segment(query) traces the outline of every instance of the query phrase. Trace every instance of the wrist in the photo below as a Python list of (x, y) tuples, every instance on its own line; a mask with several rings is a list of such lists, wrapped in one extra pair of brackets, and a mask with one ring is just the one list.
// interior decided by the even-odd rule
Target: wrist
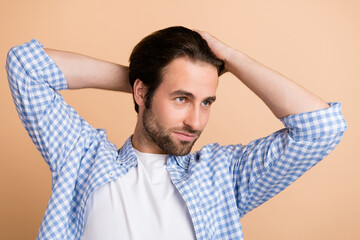
[(224, 73), (227, 72), (232, 72), (232, 67), (234, 60), (239, 52), (236, 50), (230, 47), (227, 47), (223, 52), (223, 60), (225, 65), (224, 66)]

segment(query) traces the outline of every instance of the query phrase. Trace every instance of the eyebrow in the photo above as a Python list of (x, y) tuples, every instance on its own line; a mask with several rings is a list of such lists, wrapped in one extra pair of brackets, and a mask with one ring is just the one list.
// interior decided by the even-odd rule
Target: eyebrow
[(208, 97), (205, 99), (203, 100), (206, 101), (215, 102), (216, 98), (216, 96), (210, 96), (212, 97)]
[[(177, 90), (175, 91), (171, 93), (170, 92), (170, 96), (186, 96), (190, 98), (195, 99), (195, 96), (191, 93), (187, 91), (183, 90)], [(214, 102), (216, 100), (216, 96), (211, 96), (206, 98), (202, 101), (210, 101)]]

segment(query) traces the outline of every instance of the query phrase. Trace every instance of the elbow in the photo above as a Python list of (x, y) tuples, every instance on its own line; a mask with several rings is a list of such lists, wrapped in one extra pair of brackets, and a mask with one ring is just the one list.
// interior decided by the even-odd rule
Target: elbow
[(5, 66), (9, 81), (13, 78), (11, 76), (15, 75), (14, 74), (15, 69), (18, 69), (18, 67), (20, 64), (18, 60), (16, 52), (17, 52), (17, 47), (13, 47), (8, 51), (6, 61), (6, 66)]

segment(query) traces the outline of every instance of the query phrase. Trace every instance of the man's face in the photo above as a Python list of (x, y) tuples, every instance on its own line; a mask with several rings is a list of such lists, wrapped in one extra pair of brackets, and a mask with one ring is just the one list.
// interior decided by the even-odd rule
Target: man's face
[(194, 61), (184, 57), (180, 57), (172, 61), (164, 70), (161, 83), (155, 92), (149, 109), (144, 108), (142, 116), (142, 122), (144, 131), (144, 135), (152, 144), (157, 152), (175, 155), (185, 155), (189, 153), (196, 140), (198, 139), (208, 120), (210, 112), (210, 106), (215, 100), (216, 91), (218, 82), (218, 76), (217, 69), (212, 65), (198, 61)]

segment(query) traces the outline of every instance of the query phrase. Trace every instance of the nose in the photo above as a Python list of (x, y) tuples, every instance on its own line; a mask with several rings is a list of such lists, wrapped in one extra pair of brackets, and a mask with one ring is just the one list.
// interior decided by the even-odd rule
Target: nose
[(192, 107), (192, 108), (188, 110), (184, 123), (186, 125), (190, 127), (194, 130), (202, 130), (201, 112), (200, 108), (198, 107)]

